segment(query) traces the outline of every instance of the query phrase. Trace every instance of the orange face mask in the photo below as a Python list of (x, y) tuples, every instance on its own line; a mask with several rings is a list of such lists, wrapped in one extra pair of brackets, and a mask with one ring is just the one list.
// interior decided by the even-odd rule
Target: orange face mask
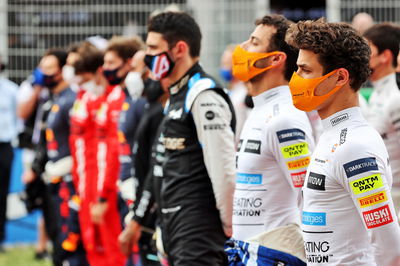
[(284, 53), (278, 51), (267, 53), (261, 53), (249, 52), (244, 49), (239, 45), (235, 49), (232, 56), (232, 65), (233, 63), (232, 72), (233, 76), (242, 81), (246, 82), (255, 76), (265, 71), (276, 66), (270, 66), (263, 68), (258, 68), (254, 66), (255, 62), (261, 59), (266, 58), (273, 55), (280, 54)]
[(316, 109), (343, 86), (337, 86), (325, 95), (319, 96), (314, 95), (316, 87), (323, 81), (333, 74), (337, 72), (337, 70), (335, 70), (321, 77), (308, 79), (303, 78), (294, 72), (291, 79), (289, 83), (290, 90), (292, 95), (293, 103), (297, 109), (308, 112)]

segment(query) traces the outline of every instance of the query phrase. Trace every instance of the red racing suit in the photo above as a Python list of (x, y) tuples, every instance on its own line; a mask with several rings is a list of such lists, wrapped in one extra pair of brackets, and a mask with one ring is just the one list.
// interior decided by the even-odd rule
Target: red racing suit
[(105, 93), (101, 104), (95, 118), (97, 149), (97, 156), (96, 154), (98, 172), (96, 184), (97, 187), (96, 200), (104, 200), (108, 203), (108, 207), (103, 219), (104, 223), (99, 226), (100, 232), (100, 237), (105, 250), (105, 256), (101, 260), (107, 265), (125, 265), (125, 257), (120, 251), (118, 241), (118, 237), (121, 232), (121, 221), (118, 209), (117, 192), (117, 183), (120, 171), (118, 130), (119, 116), (126, 96), (120, 86), (108, 86)]
[(103, 249), (100, 242), (95, 239), (98, 234), (99, 228), (91, 222), (90, 211), (90, 205), (96, 201), (97, 162), (95, 158), (97, 153), (96, 134), (94, 119), (102, 100), (102, 96), (97, 96), (88, 91), (82, 91), (78, 92), (70, 117), (71, 130), (70, 139), (70, 148), (73, 161), (72, 174), (74, 184), (78, 195), (80, 199), (79, 220), (83, 244), (87, 254), (87, 258), (90, 264), (96, 264), (100, 257)]

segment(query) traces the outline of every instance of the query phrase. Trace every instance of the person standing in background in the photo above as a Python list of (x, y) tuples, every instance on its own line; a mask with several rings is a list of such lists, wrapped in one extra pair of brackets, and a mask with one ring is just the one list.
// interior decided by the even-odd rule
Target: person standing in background
[[(9, 190), (9, 186), (11, 177), (11, 169), (14, 155), (13, 151), (12, 142), (17, 134), (17, 99), (16, 101), (18, 87), (16, 84), (1, 75), (0, 78), (0, 129), (0, 173), (0, 252), (4, 251), (3, 248), (3, 242), (5, 239), (5, 229), (7, 205), (7, 198)], [(0, 71), (4, 70), (3, 66)]]
[(364, 33), (364, 38), (367, 39), (371, 51), (370, 66), (372, 72), (369, 78), (373, 86), (373, 90), (365, 111), (367, 121), (375, 128), (382, 137), (388, 152), (393, 178), (393, 184), (391, 192), (397, 214), (400, 210), (400, 115), (400, 91), (397, 85), (395, 70), (397, 66), (397, 57), (399, 53), (400, 31), (398, 27), (392, 24), (386, 23), (381, 23), (373, 26)]

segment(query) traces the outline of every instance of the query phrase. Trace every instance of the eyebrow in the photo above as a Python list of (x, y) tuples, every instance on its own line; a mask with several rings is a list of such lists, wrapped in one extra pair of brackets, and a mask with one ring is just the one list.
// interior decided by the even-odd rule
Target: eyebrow
[(251, 38), (251, 40), (255, 40), (260, 41), (262, 40), (257, 37), (252, 35)]
[(296, 65), (300, 68), (308, 68), (310, 67), (306, 64), (298, 64)]

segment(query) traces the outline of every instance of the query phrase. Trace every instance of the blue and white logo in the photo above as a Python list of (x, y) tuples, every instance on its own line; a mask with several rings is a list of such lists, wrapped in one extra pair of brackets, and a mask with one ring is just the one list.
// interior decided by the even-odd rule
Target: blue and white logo
[(303, 211), (302, 216), (302, 224), (306, 225), (319, 226), (326, 226), (326, 213), (318, 212), (309, 212)]
[(237, 173), (237, 177), (236, 182), (240, 184), (247, 184), (258, 185), (262, 184), (262, 175), (260, 174), (253, 174), (241, 173)]

